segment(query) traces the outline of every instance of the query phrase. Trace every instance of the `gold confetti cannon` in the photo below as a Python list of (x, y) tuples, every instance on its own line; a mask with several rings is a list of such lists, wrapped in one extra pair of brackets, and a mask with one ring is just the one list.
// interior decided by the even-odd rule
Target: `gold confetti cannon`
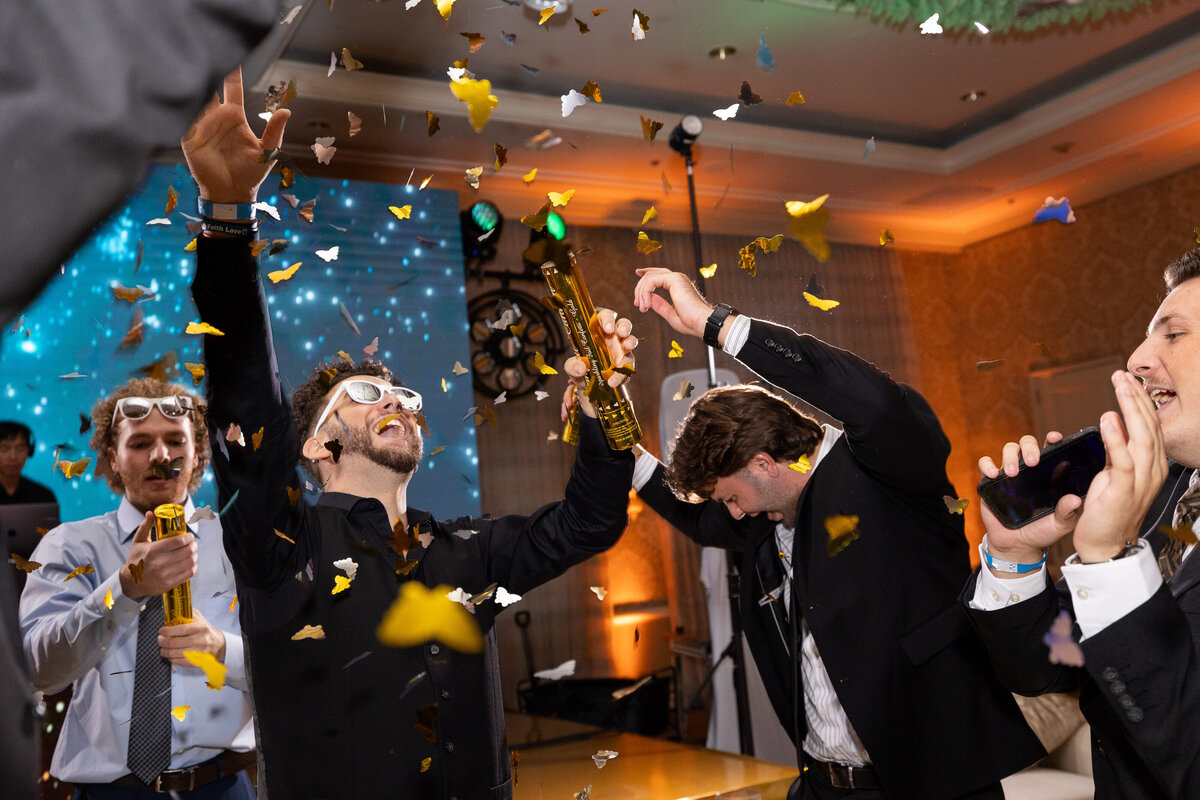
[[(190, 580), (183, 583), (163, 593), (162, 598), (165, 622), (167, 626), (189, 623), (193, 621), (190, 588)], [(156, 507), (154, 511), (156, 520), (156, 540), (179, 535), (187, 532), (184, 507), (177, 504), (163, 504)]]
[[(586, 360), (590, 374), (584, 393), (595, 407), (609, 446), (615, 450), (628, 450), (641, 439), (642, 433), (625, 386), (612, 388), (605, 378), (612, 373), (612, 357), (603, 342), (603, 332), (593, 304), (574, 256), (565, 244), (544, 239), (547, 259), (540, 267), (551, 296), (542, 298), (542, 303), (558, 314), (577, 355)], [(569, 424), (562, 439), (569, 444), (578, 444), (578, 427)]]

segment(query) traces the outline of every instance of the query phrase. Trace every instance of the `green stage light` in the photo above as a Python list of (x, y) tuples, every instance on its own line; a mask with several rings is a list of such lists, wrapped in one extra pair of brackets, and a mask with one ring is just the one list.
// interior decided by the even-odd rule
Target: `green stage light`
[(562, 241), (565, 236), (566, 230), (565, 222), (561, 216), (555, 212), (550, 212), (547, 214), (545, 231), (556, 240)]

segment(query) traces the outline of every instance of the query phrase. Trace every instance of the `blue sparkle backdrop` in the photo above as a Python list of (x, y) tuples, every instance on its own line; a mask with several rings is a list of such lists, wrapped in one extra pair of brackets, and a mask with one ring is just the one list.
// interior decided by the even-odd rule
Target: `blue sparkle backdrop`
[[(280, 191), (274, 172), (260, 191), (260, 199), (279, 209), (280, 222), (260, 214), (260, 239), (287, 239), (287, 249), (271, 257), (264, 251), (260, 263), (282, 379), (288, 390), (302, 382), (313, 366), (343, 350), (357, 360), (374, 337), (380, 337), (377, 356), (423, 396), (427, 424), (426, 457), (411, 485), (410, 502), (441, 517), (480, 513), (478, 478), (471, 375), (453, 375), (454, 361), (469, 363), (468, 324), (457, 198), (455, 192), (366, 182), (298, 177), (295, 186)], [(37, 450), (27, 463), (24, 474), (54, 489), (65, 521), (110, 511), (118, 500), (90, 464), (87, 475), (70, 480), (52, 469), (56, 445), (66, 445), (59, 458), (96, 457), (87, 447), (91, 432), (79, 434), (79, 415), (146, 366), (166, 357), (177, 374), (171, 380), (193, 387), (183, 362), (202, 362), (201, 337), (183, 333), (188, 322), (199, 319), (189, 293), (196, 257), (183, 249), (192, 239), (183, 213), (195, 216), (195, 187), (184, 166), (152, 167), (139, 191), (82, 246), (0, 342), (0, 417), (23, 421), (33, 429)], [(144, 287), (152, 297), (132, 304), (115, 297), (112, 284)], [(119, 347), (140, 308), (144, 340), (136, 349)], [(316, 199), (313, 224), (303, 220), (282, 193), (294, 193), (300, 201)], [(180, 193), (179, 205), (169, 216), (171, 225), (146, 225), (163, 215), (170, 185)], [(303, 264), (290, 280), (273, 285), (265, 275), (298, 262)], [(195, 502), (215, 506), (215, 486), (208, 473)], [(411, 219), (400, 220), (387, 207), (412, 204)], [(337, 246), (339, 258), (327, 263), (314, 253)], [(342, 316), (343, 305), (362, 333), (357, 336)], [(428, 454), (442, 444), (447, 449), (432, 458)], [(144, 255), (138, 267), (139, 241)], [(60, 378), (75, 372), (83, 378)]]

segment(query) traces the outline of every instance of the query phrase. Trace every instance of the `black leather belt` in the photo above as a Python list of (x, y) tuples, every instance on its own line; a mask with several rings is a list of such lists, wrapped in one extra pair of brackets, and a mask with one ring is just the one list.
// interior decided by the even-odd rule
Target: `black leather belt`
[(816, 759), (806, 754), (805, 765), (810, 771), (820, 775), (828, 781), (834, 788), (849, 789), (882, 789), (883, 786), (879, 779), (878, 774), (871, 766), (857, 767), (835, 762), (827, 762)]
[(125, 788), (141, 788), (160, 793), (190, 791), (214, 782), (223, 777), (240, 772), (256, 762), (256, 751), (252, 750), (247, 752), (226, 751), (217, 757), (190, 768), (167, 770), (159, 774), (152, 783), (146, 784), (131, 774), (112, 782), (110, 785)]

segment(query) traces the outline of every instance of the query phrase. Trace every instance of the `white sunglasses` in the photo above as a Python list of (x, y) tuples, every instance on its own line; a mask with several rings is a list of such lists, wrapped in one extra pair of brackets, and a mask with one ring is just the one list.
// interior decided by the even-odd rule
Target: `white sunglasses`
[(339, 383), (314, 428), (312, 435), (315, 436), (331, 412), (336, 401), (343, 393), (357, 403), (371, 405), (383, 398), (385, 392), (396, 396), (402, 408), (411, 412), (418, 412), (422, 407), (422, 398), (420, 394), (404, 386), (383, 386), (372, 381), (348, 379)]
[(165, 417), (172, 418), (184, 417), (194, 407), (191, 398), (183, 395), (170, 395), (165, 397), (156, 398), (136, 397), (126, 397), (119, 399), (114, 407), (113, 416), (109, 426), (116, 424), (118, 413), (128, 419), (133, 420), (146, 418), (156, 406)]

